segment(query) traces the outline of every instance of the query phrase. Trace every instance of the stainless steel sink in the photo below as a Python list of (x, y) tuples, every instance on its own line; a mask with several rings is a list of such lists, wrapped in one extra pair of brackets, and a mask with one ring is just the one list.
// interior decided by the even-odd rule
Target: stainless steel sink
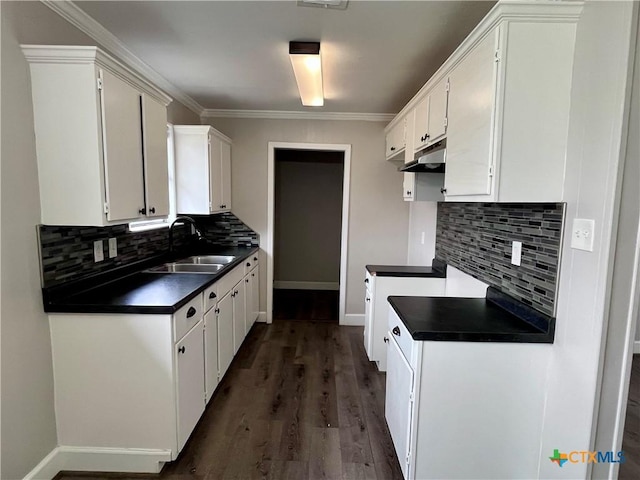
[(217, 273), (225, 266), (219, 263), (199, 264), (195, 264), (191, 263), (187, 264), (179, 263), (169, 263), (147, 270), (148, 272), (167, 273)]
[(235, 260), (236, 258), (235, 256), (215, 255), (202, 255), (200, 256), (193, 256), (183, 259), (179, 260), (174, 263), (179, 264), (186, 264), (184, 265), (192, 264), (201, 265), (216, 264), (220, 264), (225, 265)]

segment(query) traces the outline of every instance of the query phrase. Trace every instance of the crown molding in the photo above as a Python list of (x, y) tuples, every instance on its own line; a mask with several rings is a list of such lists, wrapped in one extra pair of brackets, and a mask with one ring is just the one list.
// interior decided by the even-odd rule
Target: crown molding
[(234, 118), (257, 119), (287, 119), (310, 120), (332, 120), (355, 121), (388, 122), (397, 115), (396, 114), (378, 113), (329, 112), (295, 111), (254, 110), (214, 109), (204, 109), (201, 114), (201, 118)]
[(70, 0), (39, 0), (45, 5), (73, 25), (96, 41), (103, 47), (116, 56), (132, 70), (152, 82), (195, 113), (200, 116), (204, 109), (198, 102), (183, 92), (154, 70), (128, 49), (124, 43), (81, 9)]

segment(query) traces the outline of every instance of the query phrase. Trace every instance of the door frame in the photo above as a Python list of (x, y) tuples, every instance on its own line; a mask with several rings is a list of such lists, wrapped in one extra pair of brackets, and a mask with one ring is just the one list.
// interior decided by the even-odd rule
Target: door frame
[(290, 150), (301, 150), (339, 152), (343, 152), (344, 156), (343, 181), (342, 211), (339, 288), (339, 324), (343, 325), (345, 321), (346, 305), (346, 288), (347, 274), (349, 211), (350, 187), (351, 145), (346, 144), (295, 143), (291, 142), (268, 142), (268, 164), (267, 179), (268, 183), (267, 194), (267, 238), (265, 251), (267, 260), (266, 285), (267, 296), (266, 317), (267, 323), (272, 323), (273, 317), (274, 247), (275, 197), (275, 153), (277, 149)]

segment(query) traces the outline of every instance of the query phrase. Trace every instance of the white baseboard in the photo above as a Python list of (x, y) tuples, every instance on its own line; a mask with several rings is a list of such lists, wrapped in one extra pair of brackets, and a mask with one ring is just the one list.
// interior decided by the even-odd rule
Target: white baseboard
[(159, 473), (164, 463), (171, 461), (171, 452), (167, 450), (154, 450), (76, 447), (60, 446), (53, 450), (30, 472), (25, 476), (23, 480), (51, 480), (61, 471), (121, 472), (134, 473)]
[(339, 325), (350, 326), (364, 326), (365, 320), (365, 315), (363, 314), (345, 314), (344, 321)]
[(295, 281), (273, 281), (273, 289), (287, 289), (310, 290), (334, 290), (338, 291), (340, 289), (339, 282), (317, 282)]
[(640, 341), (636, 340), (637, 341), (634, 341), (633, 349), (633, 353), (636, 354), (640, 354)]
[(256, 322), (266, 323), (267, 319), (266, 312), (260, 311), (258, 317), (256, 320)]

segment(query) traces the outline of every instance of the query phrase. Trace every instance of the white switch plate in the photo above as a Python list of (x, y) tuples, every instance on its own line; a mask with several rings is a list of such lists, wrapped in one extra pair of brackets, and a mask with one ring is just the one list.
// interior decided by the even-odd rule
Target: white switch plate
[(571, 231), (571, 248), (593, 252), (595, 221), (590, 219), (574, 219)]
[(109, 258), (113, 258), (117, 257), (117, 240), (114, 236), (114, 238), (109, 238), (108, 242), (109, 252)]
[(94, 262), (100, 262), (104, 260), (103, 240), (98, 240), (94, 241), (94, 245), (93, 249), (94, 253)]
[(512, 249), (511, 262), (513, 265), (520, 266), (521, 264), (522, 246), (522, 242), (518, 241), (513, 241), (512, 244)]
[(424, 245), (425, 241), (425, 232), (421, 232), (421, 244)]

